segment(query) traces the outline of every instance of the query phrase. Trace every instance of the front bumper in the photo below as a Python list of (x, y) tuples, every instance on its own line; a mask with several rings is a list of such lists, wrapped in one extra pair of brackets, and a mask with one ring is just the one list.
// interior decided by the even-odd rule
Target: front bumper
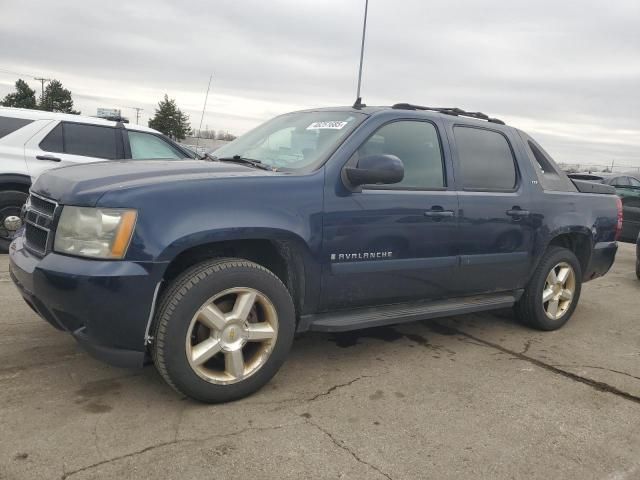
[(51, 253), (40, 259), (23, 247), (23, 237), (18, 237), (10, 246), (10, 275), (26, 302), (40, 316), (56, 328), (71, 333), (85, 350), (93, 356), (112, 365), (126, 367), (138, 367), (143, 365), (145, 360), (145, 335), (152, 311), (156, 287), (162, 278), (166, 263), (92, 260)]

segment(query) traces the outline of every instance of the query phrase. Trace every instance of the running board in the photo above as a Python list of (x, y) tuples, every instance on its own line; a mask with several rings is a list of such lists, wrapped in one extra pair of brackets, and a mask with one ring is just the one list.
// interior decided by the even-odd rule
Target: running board
[(308, 331), (337, 332), (429, 319), (511, 307), (521, 297), (522, 291), (467, 297), (427, 302), (397, 304), (336, 311), (327, 313), (304, 315), (300, 318), (298, 332)]

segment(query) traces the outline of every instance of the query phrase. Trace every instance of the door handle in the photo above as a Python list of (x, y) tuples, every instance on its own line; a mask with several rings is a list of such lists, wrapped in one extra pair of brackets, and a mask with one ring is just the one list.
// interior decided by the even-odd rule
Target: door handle
[(453, 217), (454, 215), (454, 211), (450, 210), (445, 210), (441, 208), (440, 208), (435, 207), (425, 212), (424, 213), (425, 216), (434, 218), (438, 218)]
[(51, 155), (38, 155), (37, 154), (36, 159), (41, 160), (43, 160), (55, 162), (61, 162), (61, 159), (57, 157), (55, 157)]
[(506, 211), (506, 215), (511, 216), (509, 217), (519, 218), (526, 217), (530, 215), (530, 212), (526, 210), (521, 209), (518, 207), (513, 207), (515, 208)]

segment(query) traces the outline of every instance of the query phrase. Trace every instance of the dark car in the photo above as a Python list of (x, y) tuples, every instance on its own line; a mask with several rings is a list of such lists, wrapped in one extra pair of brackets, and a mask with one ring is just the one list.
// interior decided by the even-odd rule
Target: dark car
[(602, 173), (577, 173), (568, 175), (573, 179), (591, 181), (606, 184), (614, 187), (617, 195), (621, 198), (623, 205), (623, 228), (620, 239), (621, 241), (634, 243), (640, 233), (640, 180), (633, 176), (624, 174)]
[(639, 235), (636, 241), (636, 274), (639, 280), (640, 278), (640, 235)]
[(212, 162), (109, 162), (62, 168), (42, 174), (32, 188), (25, 215), (26, 227), (10, 246), (10, 275), (31, 308), (55, 327), (70, 332), (92, 355), (115, 365), (134, 367), (152, 359), (164, 379), (176, 390), (201, 401), (218, 402), (244, 397), (267, 383), (284, 362), (296, 332), (313, 331), (336, 332), (515, 306), (518, 318), (539, 330), (556, 330), (570, 319), (578, 302), (582, 283), (606, 274), (614, 261), (621, 226), (621, 204), (612, 187), (569, 179), (537, 143), (525, 133), (480, 113), (397, 104), (392, 107), (349, 107), (309, 110), (278, 116), (216, 151)]

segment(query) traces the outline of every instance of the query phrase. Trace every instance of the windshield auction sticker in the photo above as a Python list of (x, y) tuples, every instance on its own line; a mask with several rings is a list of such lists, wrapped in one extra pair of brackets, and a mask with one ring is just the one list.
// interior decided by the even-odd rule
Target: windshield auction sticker
[(336, 129), (338, 130), (343, 128), (349, 122), (345, 121), (322, 121), (318, 122), (315, 122), (308, 126), (306, 130), (327, 129)]

